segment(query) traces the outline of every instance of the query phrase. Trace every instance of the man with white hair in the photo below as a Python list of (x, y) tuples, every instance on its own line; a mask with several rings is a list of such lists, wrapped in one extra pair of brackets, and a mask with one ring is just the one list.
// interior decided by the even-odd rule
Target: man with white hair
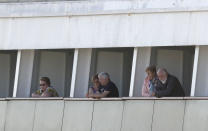
[(169, 74), (165, 68), (159, 68), (157, 72), (157, 75), (159, 80), (156, 85), (155, 88), (156, 89), (154, 94), (153, 95), (157, 97), (184, 97), (185, 95), (184, 91), (178, 79), (174, 76)]
[(102, 72), (98, 74), (99, 81), (101, 86), (99, 88), (99, 92), (101, 93), (96, 93), (90, 96), (90, 97), (95, 98), (111, 97), (119, 97), (119, 94), (118, 89), (114, 83), (110, 80), (110, 78), (109, 74), (105, 72)]

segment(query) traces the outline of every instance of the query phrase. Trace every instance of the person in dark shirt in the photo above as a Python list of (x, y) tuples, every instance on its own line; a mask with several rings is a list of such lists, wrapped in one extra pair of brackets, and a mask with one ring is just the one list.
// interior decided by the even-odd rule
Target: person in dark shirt
[(110, 77), (108, 73), (102, 72), (98, 74), (98, 76), (100, 84), (99, 91), (101, 93), (97, 93), (93, 94), (93, 96), (91, 97), (96, 98), (111, 97), (119, 97), (119, 94), (118, 89), (114, 83), (110, 80)]
[(159, 97), (184, 97), (185, 95), (184, 91), (179, 81), (175, 76), (168, 74), (168, 73), (165, 68), (161, 68), (159, 69), (158, 69), (157, 73), (158, 79), (157, 83), (155, 87), (155, 91), (154, 96)]

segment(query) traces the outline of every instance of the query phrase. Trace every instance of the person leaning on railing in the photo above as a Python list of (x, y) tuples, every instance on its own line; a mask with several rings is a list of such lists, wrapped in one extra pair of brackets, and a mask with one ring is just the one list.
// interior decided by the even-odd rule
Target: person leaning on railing
[(40, 80), (40, 90), (39, 88), (36, 92), (32, 93), (32, 97), (57, 97), (59, 96), (56, 90), (52, 87), (51, 86), (50, 79), (47, 77), (41, 77)]
[(157, 79), (156, 68), (157, 67), (153, 65), (148, 67), (147, 67), (145, 71), (147, 74), (147, 76), (144, 81), (142, 89), (142, 96), (147, 97), (153, 96), (152, 95), (155, 89), (154, 85)]
[(92, 85), (88, 90), (88, 94), (87, 92), (86, 97), (90, 98), (93, 97), (93, 94), (99, 94), (100, 93), (99, 90), (100, 84), (98, 76), (98, 74), (97, 74), (93, 76), (91, 82), (93, 83), (93, 87)]
[(154, 91), (153, 96), (160, 97), (184, 97), (185, 95), (184, 91), (178, 79), (174, 76), (169, 74), (166, 69), (162, 68), (159, 68), (157, 72), (158, 80), (159, 78), (158, 82), (155, 87), (155, 93)]
[(98, 74), (98, 76), (100, 84), (99, 89), (99, 93), (95, 93), (88, 97), (94, 98), (98, 98), (109, 97), (119, 97), (119, 94), (118, 89), (114, 83), (110, 80), (110, 78), (109, 74), (105, 72), (102, 72)]

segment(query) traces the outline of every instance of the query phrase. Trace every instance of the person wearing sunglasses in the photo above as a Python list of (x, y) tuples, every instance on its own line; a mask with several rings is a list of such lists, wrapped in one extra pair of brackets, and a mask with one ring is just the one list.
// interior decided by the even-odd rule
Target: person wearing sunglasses
[(39, 88), (36, 92), (32, 93), (32, 97), (57, 97), (59, 96), (57, 92), (54, 88), (51, 87), (50, 79), (47, 77), (41, 77), (40, 80), (40, 90)]

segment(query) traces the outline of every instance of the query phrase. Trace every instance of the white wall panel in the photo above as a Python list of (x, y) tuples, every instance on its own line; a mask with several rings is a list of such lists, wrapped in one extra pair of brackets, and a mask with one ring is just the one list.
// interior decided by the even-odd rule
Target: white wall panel
[(33, 131), (61, 131), (62, 121), (63, 115), (64, 101), (55, 101), (51, 100), (53, 101), (38, 101), (36, 106), (35, 115), (34, 126)]
[(122, 126), (121, 131), (151, 131), (152, 118), (153, 114), (153, 109), (154, 101), (146, 100), (135, 100), (131, 101), (129, 100), (124, 102), (124, 111), (123, 115)]
[(7, 110), (7, 101), (0, 101), (0, 131), (4, 131), (6, 117), (7, 113), (6, 114)]
[(18, 18), (12, 19), (12, 27), (11, 32), (9, 37), (10, 41), (10, 43), (6, 43), (6, 47), (12, 49), (19, 47), (21, 48), (21, 46), (25, 49), (24, 47), (27, 47), (27, 49), (32, 49), (38, 47), (39, 49), (48, 47), (51, 48), (58, 48), (60, 45), (65, 46), (67, 42), (68, 35), (68, 31), (69, 29), (67, 27), (69, 18), (67, 17), (48, 17), (46, 18)]
[(207, 12), (165, 12), (161, 13), (151, 13), (123, 14), (93, 15), (64, 17), (40, 17), (22, 18), (6, 19), (0, 18), (0, 25), (3, 29), (0, 34), (6, 37), (0, 38), (0, 42), (3, 43), (0, 47), (0, 49), (25, 49), (70, 48), (110, 47), (132, 47), (155, 46), (162, 46), (166, 45), (172, 46), (179, 45), (207, 45), (208, 41), (206, 37), (208, 25), (206, 24), (208, 20)]
[(157, 100), (155, 101), (154, 110), (154, 114), (153, 118), (152, 131), (182, 131), (183, 127), (184, 110), (185, 106), (185, 101), (177, 100)]
[(65, 101), (65, 106), (64, 113), (63, 124), (62, 131), (90, 131), (91, 129), (91, 125), (93, 113), (93, 101)]
[(186, 107), (184, 121), (184, 126), (183, 131), (207, 131), (208, 129), (208, 114), (207, 110), (208, 106), (208, 101), (206, 100), (188, 100), (186, 104)]
[(123, 102), (121, 101), (97, 101), (96, 103), (95, 101), (93, 116), (92, 127), (92, 131), (120, 131), (121, 127), (122, 119), (123, 106)]
[(6, 117), (5, 131), (33, 131), (33, 124), (35, 116), (35, 106), (36, 102), (34, 101), (9, 101), (8, 104), (7, 108)]

